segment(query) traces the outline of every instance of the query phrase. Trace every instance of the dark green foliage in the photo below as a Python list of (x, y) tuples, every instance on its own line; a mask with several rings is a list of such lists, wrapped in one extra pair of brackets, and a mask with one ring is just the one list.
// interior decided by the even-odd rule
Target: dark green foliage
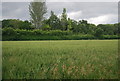
[(29, 30), (22, 30), (19, 29), (15, 30), (17, 33), (17, 35), (22, 35), (20, 36), (25, 35), (33, 35), (34, 34), (33, 31)]
[(15, 30), (14, 29), (9, 27), (10, 28), (6, 28), (2, 29), (2, 35), (13, 36), (11, 35), (16, 35), (17, 34)]
[(53, 11), (51, 11), (51, 15), (49, 19), (44, 23), (48, 24), (51, 28), (51, 30), (57, 30), (62, 28), (60, 28), (61, 26), (60, 19), (55, 15)]
[(79, 29), (80, 28), (82, 33), (87, 34), (89, 33), (90, 28), (88, 22), (86, 20), (83, 20), (79, 21), (79, 27), (80, 25)]
[(71, 20), (71, 28), (72, 26), (71, 30), (75, 33), (79, 32), (78, 26), (77, 25), (77, 21), (73, 20)]
[(2, 28), (6, 28), (10, 27), (16, 29), (27, 29), (28, 30), (33, 29), (32, 25), (29, 21), (25, 20), (27, 21), (23, 21), (18, 19), (6, 19), (8, 20), (3, 20), (2, 23)]
[(88, 34), (92, 34), (93, 36), (95, 33), (97, 28), (96, 25), (93, 24), (89, 24), (89, 29)]
[(103, 34), (103, 29), (99, 28), (97, 28), (95, 34), (96, 37), (101, 37)]
[(67, 35), (71, 35), (73, 33), (70, 31), (66, 31), (56, 30), (52, 30), (54, 31), (49, 31), (49, 35), (60, 36)]
[(106, 35), (113, 35), (115, 30), (115, 28), (113, 24), (99, 24), (97, 27), (102, 29), (103, 30), (103, 34)]
[(43, 24), (43, 26), (41, 28), (42, 30), (47, 31), (51, 30), (51, 27), (47, 24)]
[[(120, 38), (116, 35), (98, 35), (95, 37), (94, 35), (86, 34), (76, 34), (70, 31), (53, 30), (48, 31), (38, 30), (40, 29), (32, 30), (24, 30), (16, 29), (16, 30), (12, 28), (4, 28), (2, 34), (3, 32), (3, 39), (4, 41), (9, 40), (74, 40), (89, 39), (116, 39)], [(98, 30), (97, 32), (99, 32)]]
[(19, 29), (23, 29), (30, 30), (35, 28), (31, 26), (33, 25), (28, 21), (27, 20), (22, 22), (20, 27), (19, 28)]
[(114, 29), (114, 34), (120, 35), (120, 23), (116, 23), (115, 25), (114, 23), (115, 31)]
[(0, 28), (0, 41), (2, 41), (2, 28)]
[(116, 35), (104, 35), (103, 34), (102, 39), (120, 39), (120, 36)]
[(45, 34), (44, 31), (36, 29), (37, 30), (32, 31), (34, 32), (34, 35), (44, 35)]

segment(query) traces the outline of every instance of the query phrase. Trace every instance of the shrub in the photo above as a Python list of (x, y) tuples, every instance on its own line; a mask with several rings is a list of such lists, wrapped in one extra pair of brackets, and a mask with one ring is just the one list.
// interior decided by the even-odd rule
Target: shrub
[(71, 31), (67, 31), (55, 30), (51, 30), (49, 33), (49, 35), (61, 36), (66, 35), (71, 35), (73, 33)]
[(33, 31), (29, 30), (22, 30), (18, 29), (14, 31), (18, 32), (17, 33), (17, 35), (30, 35), (34, 34)]
[[(98, 34), (100, 35), (96, 34), (94, 37), (94, 35), (86, 34), (79, 34), (81, 33), (75, 34), (70, 31), (53, 30), (49, 31), (37, 30), (39, 29), (35, 30), (22, 30), (18, 29), (14, 30), (13, 28), (5, 28), (2, 30), (3, 32), (2, 31), (3, 35), (3, 40), (75, 40), (90, 39), (116, 39), (120, 38), (120, 37), (119, 37), (116, 35), (106, 35)], [(97, 30), (96, 32), (98, 32)], [(100, 31), (99, 32), (100, 34)], [(96, 36), (98, 37), (95, 37)]]
[(14, 35), (15, 36), (17, 34), (15, 30), (13, 28), (9, 27), (10, 28), (4, 28), (2, 31), (2, 35), (5, 35), (9, 36)]
[(45, 24), (41, 27), (41, 29), (46, 31), (51, 29), (51, 27), (49, 25)]
[(37, 29), (35, 30), (33, 30), (34, 35), (44, 35), (46, 33), (44, 31)]
[(104, 35), (103, 34), (102, 39), (119, 39), (120, 37), (120, 36), (116, 35)]

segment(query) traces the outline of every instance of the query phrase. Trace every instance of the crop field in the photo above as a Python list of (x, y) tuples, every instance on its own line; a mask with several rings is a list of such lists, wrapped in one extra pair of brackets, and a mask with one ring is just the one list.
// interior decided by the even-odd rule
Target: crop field
[(117, 79), (118, 77), (118, 40), (56, 40), (52, 41), (3, 41), (3, 45), (2, 50), (3, 48), (2, 55), (2, 63), (3, 61), (2, 68), (2, 75), (3, 79)]

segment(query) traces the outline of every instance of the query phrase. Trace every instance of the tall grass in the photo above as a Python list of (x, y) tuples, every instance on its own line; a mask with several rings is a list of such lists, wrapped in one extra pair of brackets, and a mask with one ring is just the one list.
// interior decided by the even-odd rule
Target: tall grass
[(118, 77), (118, 60), (117, 62), (118, 54), (118, 44), (117, 40), (67, 40), (61, 41), (63, 40), (59, 41), (4, 41), (3, 44), (3, 79), (117, 79)]

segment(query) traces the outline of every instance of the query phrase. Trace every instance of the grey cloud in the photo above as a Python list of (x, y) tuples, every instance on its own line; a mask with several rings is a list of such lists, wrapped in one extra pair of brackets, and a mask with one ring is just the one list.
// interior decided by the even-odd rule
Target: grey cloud
[[(118, 2), (120, 0), (45, 0), (48, 2)], [(34, 0), (2, 0), (2, 2), (29, 2)]]
[[(119, 3), (115, 2), (47, 2), (46, 5), (47, 3), (48, 14), (47, 12), (47, 17), (50, 16), (50, 12), (51, 10), (55, 12), (55, 14), (59, 15), (60, 14), (62, 13), (63, 8), (66, 8), (67, 9), (67, 13), (69, 14), (75, 12), (79, 12), (80, 10), (81, 14), (74, 17), (76, 19), (74, 20), (83, 19), (88, 19), (98, 17), (103, 15), (107, 15), (111, 14), (114, 15), (118, 15), (118, 6), (117, 4)], [(4, 19), (5, 18), (15, 18), (24, 19), (22, 20), (28, 19), (30, 18), (28, 8), (29, 2), (4, 2), (3, 5), (2, 11)], [(112, 21), (108, 22), (106, 20), (106, 23), (114, 23), (118, 20), (115, 18), (111, 18), (110, 16), (111, 20)]]
[(0, 21), (2, 18), (2, 3), (0, 3)]
[(117, 9), (117, 3), (113, 2), (103, 2), (105, 3), (101, 2), (100, 3), (96, 2), (93, 2), (95, 3), (89, 2), (90, 3), (86, 2), (73, 2), (75, 3), (69, 2), (70, 3), (64, 2), (65, 3), (55, 2), (57, 3), (53, 2), (55, 3), (48, 3), (48, 6), (49, 10), (52, 10), (56, 12), (57, 14), (62, 12), (62, 8), (67, 8), (68, 14), (69, 12), (82, 11), (83, 15), (82, 14), (81, 18), (86, 18), (93, 17), (106, 14), (116, 14), (117, 16), (117, 11), (118, 7)]
[(3, 18), (8, 18), (11, 19), (9, 18), (23, 19), (24, 20), (29, 18), (28, 4), (28, 2), (3, 2), (2, 5), (2, 12), (3, 16), (2, 14)]

